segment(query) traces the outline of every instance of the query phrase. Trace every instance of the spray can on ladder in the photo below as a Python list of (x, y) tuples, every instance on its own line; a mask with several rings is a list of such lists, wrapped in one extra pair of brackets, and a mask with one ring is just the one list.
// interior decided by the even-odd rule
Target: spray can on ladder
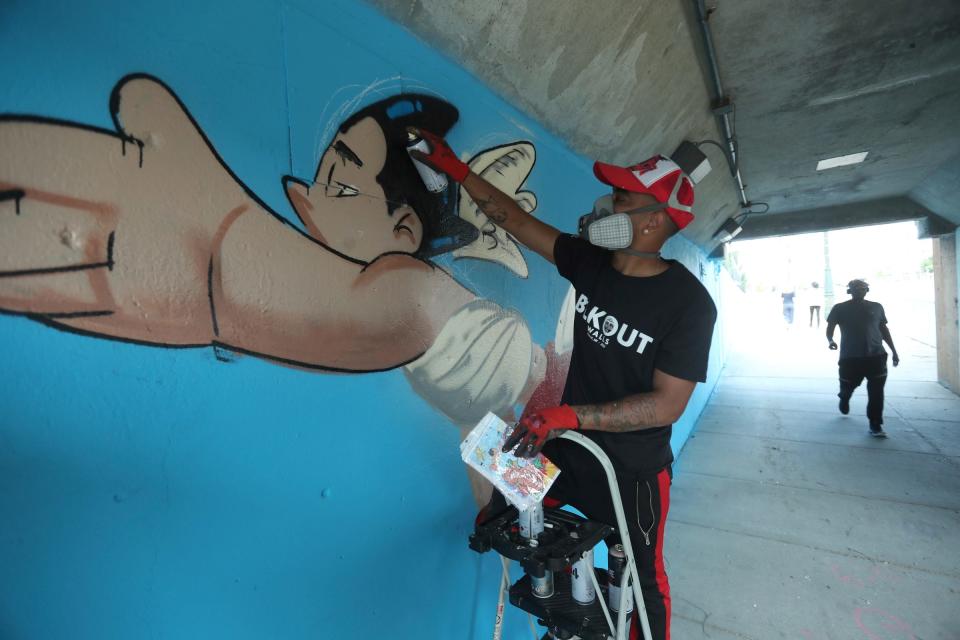
[[(441, 172), (436, 171), (415, 158), (411, 155), (411, 159), (425, 186), (430, 193), (442, 193), (447, 187), (448, 183), (447, 176)], [(413, 133), (408, 131), (406, 149), (408, 153), (413, 150), (421, 151), (426, 154), (430, 152), (430, 147), (426, 140)]]
[(538, 502), (527, 509), (519, 512), (518, 522), (520, 535), (527, 540), (530, 546), (538, 546), (537, 536), (544, 531), (545, 520), (544, 511), (542, 502)]
[[(527, 509), (519, 512), (518, 523), (521, 537), (527, 540), (528, 546), (535, 547), (539, 544), (537, 537), (544, 531), (545, 524), (544, 511), (542, 502), (538, 502)], [(551, 597), (554, 593), (554, 585), (553, 572), (545, 568), (542, 576), (530, 575), (532, 592), (535, 597), (542, 598)]]
[[(628, 569), (627, 558), (622, 544), (616, 544), (609, 548), (608, 561), (608, 605), (611, 610), (620, 612), (621, 585)], [(630, 614), (633, 610), (633, 594), (630, 580), (627, 580), (624, 586), (626, 590), (625, 599), (625, 611)]]
[(572, 588), (572, 596), (575, 601), (580, 604), (587, 605), (593, 603), (596, 598), (596, 592), (589, 572), (594, 572), (594, 558), (593, 549), (588, 549), (583, 554), (572, 566), (571, 576)]
[(543, 572), (543, 576), (537, 576), (529, 573), (531, 581), (531, 590), (533, 595), (538, 598), (548, 598), (554, 595), (555, 588), (554, 583), (553, 572), (549, 569), (544, 568)]

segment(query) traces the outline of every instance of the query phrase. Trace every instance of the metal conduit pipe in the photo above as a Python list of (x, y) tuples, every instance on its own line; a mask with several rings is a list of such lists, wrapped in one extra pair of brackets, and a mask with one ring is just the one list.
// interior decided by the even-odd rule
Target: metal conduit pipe
[(734, 179), (739, 195), (741, 206), (745, 208), (751, 206), (746, 196), (742, 179), (739, 169), (739, 161), (736, 144), (730, 120), (730, 113), (732, 109), (732, 103), (724, 93), (719, 73), (718, 65), (704, 0), (694, 0), (697, 10), (698, 19), (706, 53), (714, 90), (712, 109), (717, 119), (726, 145), (731, 174)]

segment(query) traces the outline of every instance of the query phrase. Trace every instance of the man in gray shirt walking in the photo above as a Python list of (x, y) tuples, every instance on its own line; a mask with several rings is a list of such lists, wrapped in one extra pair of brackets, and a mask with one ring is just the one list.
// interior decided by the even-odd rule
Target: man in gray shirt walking
[(839, 363), (839, 411), (845, 415), (849, 413), (849, 400), (854, 390), (866, 377), (868, 398), (867, 412), (870, 428), (870, 434), (876, 437), (885, 438), (882, 415), (887, 368), (886, 363), (887, 353), (881, 342), (886, 342), (891, 349), (893, 367), (899, 366), (899, 358), (887, 325), (887, 320), (882, 304), (864, 300), (870, 286), (863, 280), (856, 279), (849, 282), (847, 290), (852, 299), (835, 305), (827, 318), (826, 336), (831, 350), (837, 350), (838, 346), (833, 339), (834, 330), (839, 325), (841, 332), (841, 342)]

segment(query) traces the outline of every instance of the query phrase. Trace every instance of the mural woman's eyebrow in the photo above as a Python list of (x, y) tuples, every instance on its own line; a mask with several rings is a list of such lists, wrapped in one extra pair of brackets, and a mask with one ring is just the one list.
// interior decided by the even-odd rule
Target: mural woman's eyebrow
[(329, 188), (332, 183), (332, 178), (336, 165), (335, 161), (331, 163), (326, 182), (324, 185), (324, 191), (325, 195), (328, 194)]
[(334, 148), (335, 152), (343, 159), (354, 163), (359, 167), (363, 167), (363, 163), (354, 151), (349, 148), (342, 140), (335, 141)]

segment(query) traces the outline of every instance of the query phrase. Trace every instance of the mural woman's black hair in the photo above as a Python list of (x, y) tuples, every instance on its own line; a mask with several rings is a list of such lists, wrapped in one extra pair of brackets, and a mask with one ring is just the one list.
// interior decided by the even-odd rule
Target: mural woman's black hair
[(480, 231), (457, 215), (459, 187), (455, 182), (449, 181), (447, 189), (438, 194), (428, 192), (406, 151), (408, 126), (422, 128), (444, 137), (458, 120), (459, 113), (455, 106), (439, 98), (420, 94), (398, 94), (365, 107), (353, 114), (339, 126), (339, 131), (343, 133), (364, 118), (371, 117), (379, 124), (385, 136), (387, 147), (386, 162), (376, 179), (384, 191), (390, 214), (401, 202), (410, 205), (417, 213), (424, 228), (423, 240), (415, 255), (426, 259), (472, 243), (478, 236)]

